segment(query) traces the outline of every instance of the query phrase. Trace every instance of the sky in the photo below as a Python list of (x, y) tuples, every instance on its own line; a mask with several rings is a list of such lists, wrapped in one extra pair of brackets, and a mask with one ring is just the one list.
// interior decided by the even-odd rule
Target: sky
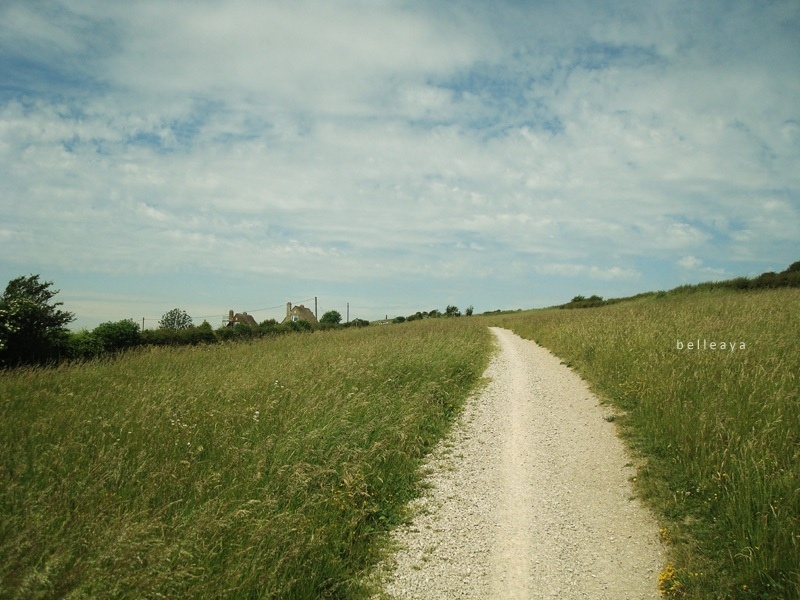
[(251, 312), (258, 321), (283, 317), (288, 301), (328, 311), (370, 320), (453, 306), (483, 311), (551, 306), (580, 294), (619, 297), (686, 284), (780, 271), (800, 258), (800, 1), (512, 1), (344, 0), (340, 1), (4, 0), (0, 13), (0, 284), (29, 273), (51, 282), (78, 329), (129, 318), (150, 328), (172, 307), (218, 326), (229, 309)]

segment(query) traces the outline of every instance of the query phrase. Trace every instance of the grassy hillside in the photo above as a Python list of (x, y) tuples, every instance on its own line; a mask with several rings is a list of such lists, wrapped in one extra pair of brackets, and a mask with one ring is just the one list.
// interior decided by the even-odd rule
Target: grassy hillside
[(800, 297), (800, 289), (741, 292), (713, 289), (662, 294), (613, 305), (576, 311), (542, 310), (487, 318), (545, 346), (577, 370), (606, 398), (620, 409), (620, 430), (642, 462), (635, 484), (655, 508), (663, 524), (662, 537), (670, 546), (673, 561), (660, 578), (666, 595), (694, 598), (800, 598)]
[(448, 319), (385, 327), (296, 335), (245, 344), (138, 350), (115, 359), (43, 370), (29, 369), (0, 373), (0, 598), (159, 598), (269, 598), (359, 597), (365, 593), (359, 581), (381, 550), (384, 530), (403, 519), (403, 506), (416, 492), (418, 459), (438, 439), (485, 368), (491, 348), (489, 333), (477, 319)]

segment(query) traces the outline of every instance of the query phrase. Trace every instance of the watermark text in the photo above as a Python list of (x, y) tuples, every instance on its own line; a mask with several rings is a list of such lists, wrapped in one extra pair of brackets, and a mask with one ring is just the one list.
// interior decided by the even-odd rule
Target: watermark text
[(690, 341), (676, 340), (676, 350), (699, 350), (722, 351), (733, 352), (746, 350), (746, 341), (724, 341), (700, 339)]

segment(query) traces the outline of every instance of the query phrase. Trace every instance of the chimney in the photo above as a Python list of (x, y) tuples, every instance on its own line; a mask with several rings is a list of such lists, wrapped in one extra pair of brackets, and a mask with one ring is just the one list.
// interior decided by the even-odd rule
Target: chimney
[(229, 314), (228, 319), (229, 323), (232, 323), (234, 320), (234, 312), (233, 310), (229, 310)]
[(287, 302), (286, 315), (286, 316), (288, 319), (291, 315), (291, 310), (292, 306), (291, 302)]

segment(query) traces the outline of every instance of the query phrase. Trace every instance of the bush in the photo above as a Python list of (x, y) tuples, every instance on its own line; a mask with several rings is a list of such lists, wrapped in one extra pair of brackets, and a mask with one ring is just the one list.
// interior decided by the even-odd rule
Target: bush
[(237, 336), (236, 332), (233, 327), (229, 326), (224, 326), (219, 328), (214, 332), (217, 340), (224, 342), (232, 340), (236, 338)]
[(362, 327), (369, 326), (370, 322), (366, 320), (356, 318), (346, 324), (346, 327)]
[[(162, 346), (196, 345), (202, 343), (214, 343), (218, 340), (210, 325), (206, 327), (202, 326), (179, 330), (164, 329), (146, 330), (142, 333), (142, 342), (149, 345)], [(221, 328), (224, 329), (233, 329), (231, 328)]]
[(141, 339), (140, 328), (138, 324), (129, 319), (116, 322), (109, 322), (103, 323), (93, 330), (93, 334), (102, 344), (105, 351), (114, 352), (131, 348), (137, 346), (141, 343)]
[(302, 320), (296, 321), (291, 321), (287, 324), (290, 330), (295, 332), (310, 331), (312, 330), (312, 326), (308, 321)]
[(461, 316), (461, 313), (457, 306), (452, 305), (448, 305), (445, 312), (445, 316), (450, 317), (457, 317)]
[(576, 295), (570, 302), (560, 306), (560, 308), (565, 308), (569, 309), (578, 308), (590, 308), (604, 305), (605, 304), (611, 301), (604, 301), (602, 297), (597, 295), (593, 295), (588, 298), (582, 295)]
[(106, 351), (103, 341), (92, 332), (85, 330), (69, 334), (67, 342), (67, 356), (72, 359), (85, 360), (91, 359), (101, 355)]
[(217, 339), (215, 335), (212, 327), (208, 321), (204, 321), (201, 325), (194, 328), (191, 337), (192, 339), (191, 344), (208, 343), (216, 343)]
[(331, 324), (335, 325), (341, 323), (342, 317), (339, 312), (335, 310), (332, 310), (325, 313), (321, 318), (319, 322), (322, 324)]

